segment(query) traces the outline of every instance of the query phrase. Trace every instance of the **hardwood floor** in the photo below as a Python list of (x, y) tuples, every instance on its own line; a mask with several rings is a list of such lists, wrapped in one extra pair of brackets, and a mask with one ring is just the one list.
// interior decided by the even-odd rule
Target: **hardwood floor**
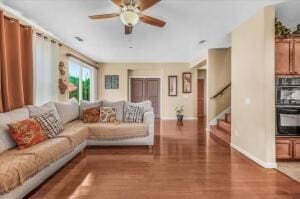
[(56, 174), (26, 198), (39, 199), (44, 198), (48, 199), (57, 198), (86, 198), (90, 199), (97, 198), (104, 199), (125, 198), (136, 199), (153, 198), (157, 199), (192, 198), (218, 199), (235, 198), (239, 199), (258, 198), (269, 199), (300, 198), (300, 184), (284, 175), (274, 169), (266, 169), (262, 168), (227, 146), (221, 144), (206, 135), (204, 122), (190, 121), (185, 121), (183, 127), (176, 127), (176, 121), (156, 121), (156, 128), (155, 145), (152, 152), (145, 147), (91, 148), (85, 150), (84, 155), (79, 155)]

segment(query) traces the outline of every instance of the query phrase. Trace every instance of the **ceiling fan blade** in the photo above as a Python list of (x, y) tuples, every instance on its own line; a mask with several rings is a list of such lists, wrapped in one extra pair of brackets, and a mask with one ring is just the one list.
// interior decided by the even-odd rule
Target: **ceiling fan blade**
[(112, 18), (116, 17), (120, 15), (120, 13), (110, 13), (112, 14), (107, 14), (97, 15), (89, 16), (90, 19), (101, 19)]
[(141, 21), (148, 24), (159, 27), (164, 27), (166, 23), (166, 22), (163, 21), (149, 16), (143, 15), (141, 15), (140, 18)]
[(161, 1), (162, 0), (140, 0), (137, 6), (138, 7), (139, 7), (141, 11), (143, 11), (151, 7), (157, 3)]
[(125, 34), (127, 35), (132, 33), (133, 27), (134, 26), (125, 26)]
[(121, 7), (122, 3), (123, 5), (123, 0), (111, 0), (114, 4), (120, 7)]

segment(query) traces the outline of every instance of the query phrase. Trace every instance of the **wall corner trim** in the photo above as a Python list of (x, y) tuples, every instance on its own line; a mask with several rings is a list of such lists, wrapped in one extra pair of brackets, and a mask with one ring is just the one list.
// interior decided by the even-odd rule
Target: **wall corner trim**
[(277, 164), (273, 162), (266, 162), (258, 158), (246, 151), (240, 147), (236, 145), (231, 143), (231, 147), (237, 151), (244, 155), (248, 158), (256, 163), (261, 166), (265, 168), (270, 169), (277, 168)]

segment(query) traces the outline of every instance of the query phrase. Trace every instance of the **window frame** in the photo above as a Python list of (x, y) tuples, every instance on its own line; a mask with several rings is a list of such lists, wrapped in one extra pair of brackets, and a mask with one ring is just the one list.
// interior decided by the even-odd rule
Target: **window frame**
[[(68, 62), (68, 66), (69, 66), (70, 66), (70, 62), (72, 62), (76, 64), (76, 65), (80, 67), (79, 80), (79, 89), (78, 87), (79, 93), (79, 97), (78, 101), (83, 100), (83, 87), (82, 83), (83, 75), (83, 68), (85, 68), (91, 71), (90, 87), (89, 100), (90, 101), (92, 101), (95, 97), (95, 84), (95, 76), (94, 72), (98, 72), (93, 69), (95, 68), (79, 60), (73, 58), (69, 58)], [(70, 72), (70, 68), (68, 67), (68, 81), (69, 83)], [(68, 94), (68, 98), (70, 99), (70, 91)]]

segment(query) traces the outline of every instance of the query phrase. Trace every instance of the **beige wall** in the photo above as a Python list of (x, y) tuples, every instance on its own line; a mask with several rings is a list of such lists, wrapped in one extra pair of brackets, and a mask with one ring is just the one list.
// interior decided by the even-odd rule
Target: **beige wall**
[(232, 36), (232, 126), (232, 142), (233, 146), (237, 147), (241, 150), (259, 160), (267, 164), (271, 164), (275, 162), (275, 105), (274, 56), (274, 28), (275, 12), (273, 7), (268, 7), (263, 10), (233, 31)]
[[(122, 100), (129, 100), (129, 81), (128, 81), (130, 77), (157, 77), (161, 78), (162, 89), (161, 104), (161, 114), (162, 118), (169, 119), (175, 119), (175, 114), (174, 107), (184, 105), (185, 109), (184, 114), (186, 118), (195, 118), (197, 114), (196, 109), (196, 103), (197, 89), (196, 85), (197, 81), (197, 69), (190, 69), (189, 64), (181, 63), (155, 63), (151, 64), (133, 63), (104, 63), (100, 65), (100, 69), (98, 74), (99, 82), (98, 88), (99, 90), (99, 98), (104, 99), (115, 100), (113, 101)], [(120, 82), (119, 89), (115, 90), (105, 90), (104, 85), (104, 75), (119, 75), (119, 80)], [(168, 97), (168, 75), (178, 75), (178, 97)], [(192, 93), (188, 94), (182, 94), (182, 72), (192, 72)]]
[(209, 122), (219, 114), (228, 108), (231, 104), (231, 94), (230, 89), (226, 90), (223, 95), (221, 95), (214, 99), (209, 99), (212, 97), (225, 87), (231, 82), (231, 49), (228, 48), (224, 49), (210, 49), (208, 53), (208, 102), (207, 106), (208, 112), (207, 117)]

